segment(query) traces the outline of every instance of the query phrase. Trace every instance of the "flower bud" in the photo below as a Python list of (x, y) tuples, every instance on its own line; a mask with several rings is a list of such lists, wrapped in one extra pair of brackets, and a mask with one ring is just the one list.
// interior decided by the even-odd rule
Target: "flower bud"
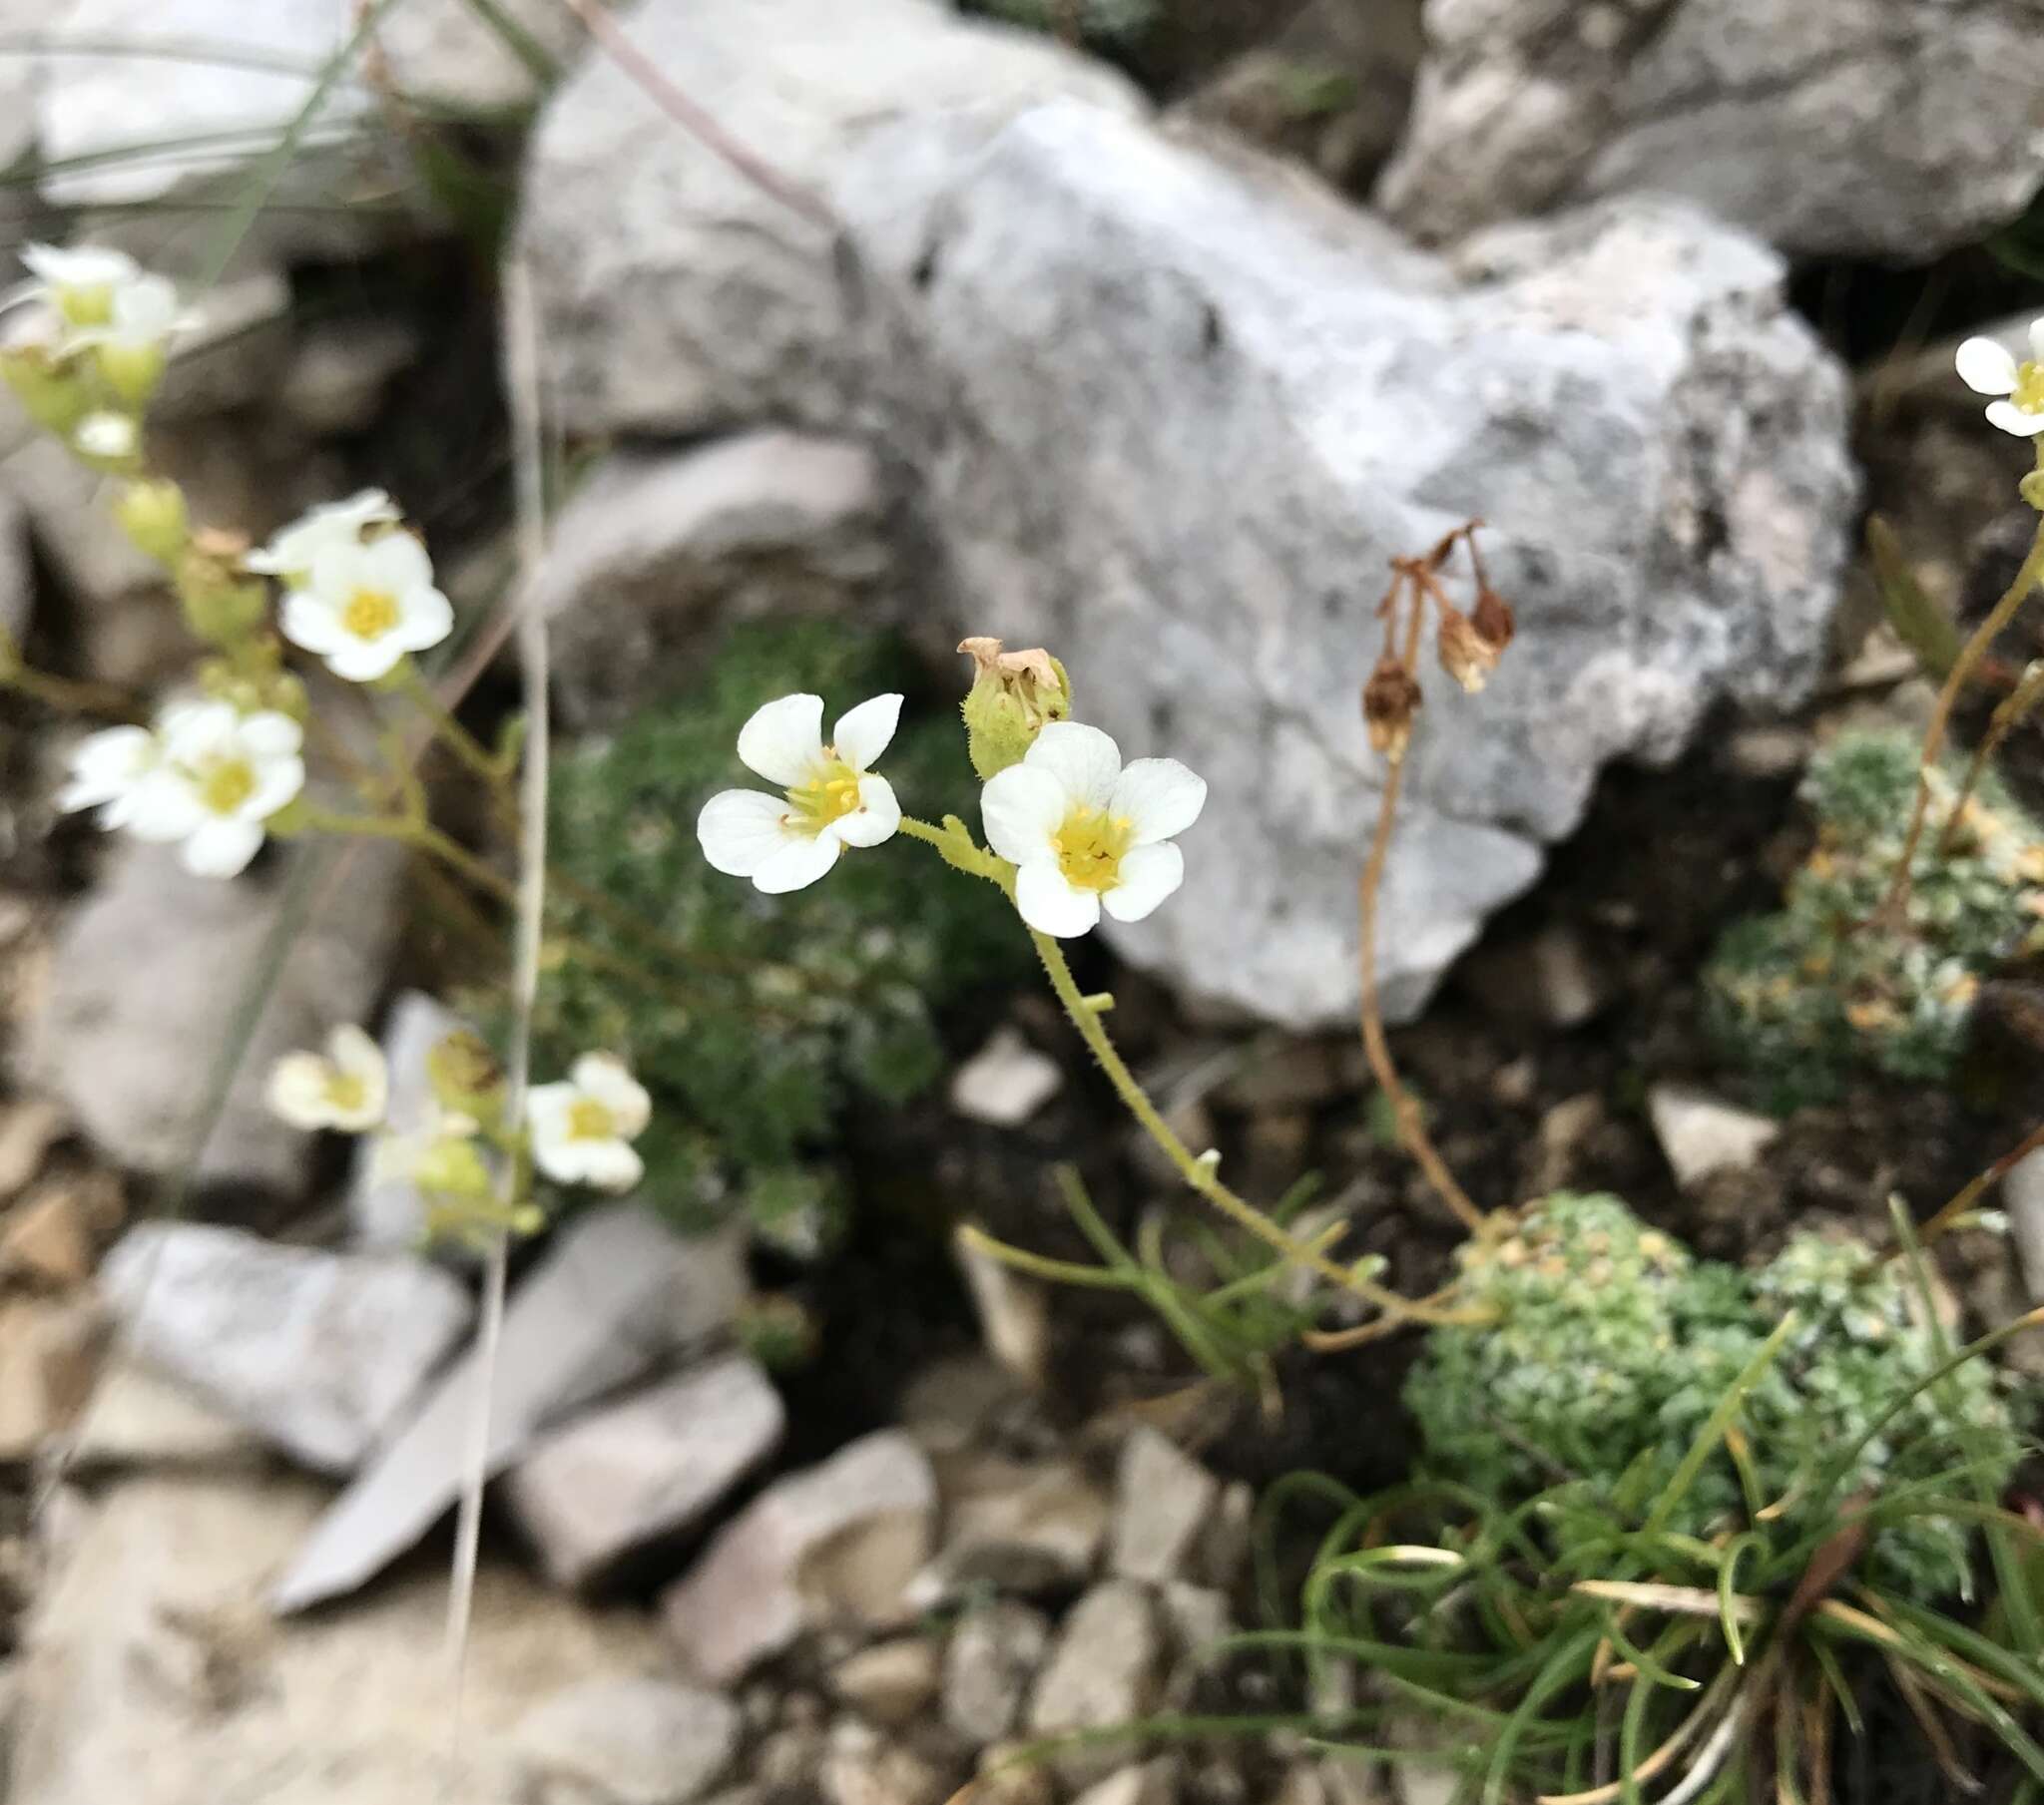
[(88, 389), (73, 370), (54, 360), (46, 346), (30, 343), (0, 351), (0, 373), (35, 422), (68, 441), (80, 421), (91, 411), (92, 399)]
[(2019, 492), (2023, 500), (2034, 509), (2044, 514), (2044, 465), (2023, 476), (2019, 484)]
[(1420, 685), (1402, 664), (1387, 653), (1381, 656), (1362, 691), (1362, 709), (1372, 748), (1394, 762), (1402, 759), (1410, 739), (1414, 717), (1423, 699)]
[(426, 1074), (433, 1096), (443, 1110), (489, 1125), (500, 1120), (504, 1098), (504, 1075), (498, 1059), (486, 1043), (472, 1031), (464, 1029), (451, 1032), (435, 1044), (426, 1057)]
[(268, 608), (267, 589), (261, 581), (246, 579), (238, 573), (238, 557), (212, 534), (199, 534), (189, 544), (177, 568), (177, 592), (186, 623), (195, 636), (213, 645), (232, 646), (254, 632), (265, 619)]
[(1492, 650), (1493, 663), (1508, 648), (1515, 636), (1516, 626), (1514, 612), (1500, 595), (1485, 584), (1480, 589), (1471, 620), (1476, 633)]
[(1444, 672), (1468, 693), (1480, 692), (1497, 662), (1498, 652), (1479, 634), (1469, 617), (1443, 602), (1437, 642), (1439, 661)]
[(141, 449), (141, 430), (138, 421), (128, 414), (106, 409), (89, 412), (73, 429), (69, 443), (74, 455), (89, 466), (114, 474), (127, 473), (138, 466)]
[(137, 412), (144, 408), (162, 382), (167, 365), (166, 347), (161, 341), (113, 339), (95, 346), (95, 355), (101, 376), (111, 391)]
[(489, 1198), (493, 1189), (491, 1176), (478, 1143), (466, 1134), (447, 1133), (423, 1147), (411, 1169), (411, 1178), (419, 1190), (432, 1195), (461, 1198)]
[(957, 650), (975, 660), (973, 686), (961, 706), (968, 733), (968, 752), (975, 771), (984, 780), (1021, 760), (1044, 725), (1071, 716), (1070, 682), (1062, 664), (1042, 648), (1008, 653), (997, 638), (975, 637), (962, 641)]
[(178, 484), (167, 479), (139, 479), (125, 484), (113, 508), (118, 523), (136, 548), (162, 564), (175, 567), (188, 547), (190, 532), (186, 498)]

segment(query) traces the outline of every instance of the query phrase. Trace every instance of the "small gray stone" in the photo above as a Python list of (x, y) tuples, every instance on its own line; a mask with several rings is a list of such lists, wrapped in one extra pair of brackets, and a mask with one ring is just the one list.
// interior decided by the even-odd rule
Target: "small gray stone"
[(1458, 980), (1481, 1005), (1499, 1018), (1565, 1031), (1588, 1023), (1611, 998), (1610, 976), (1589, 949), (1582, 934), (1570, 923), (1557, 923), (1520, 938), (1477, 946), (1458, 970)]
[(994, 1031), (980, 1051), (959, 1066), (952, 1078), (948, 1096), (952, 1109), (961, 1116), (996, 1128), (1017, 1128), (1034, 1115), (1062, 1089), (1063, 1071), (1058, 1062), (1033, 1048), (1014, 1026), (1004, 1025)]
[(1124, 1578), (1157, 1582), (1181, 1577), (1220, 1496), (1220, 1481), (1158, 1431), (1142, 1424), (1125, 1440), (1118, 1468), (1116, 1497), (1107, 1558), (1109, 1571)]
[[(172, 848), (128, 841), (111, 848), (100, 886), (66, 921), (58, 940), (43, 1009), (31, 1024), (27, 1065), (36, 1082), (63, 1101), (88, 1135), (117, 1162), (158, 1176), (180, 1172), (196, 1152), (201, 1183), (254, 1186), (292, 1197), (302, 1189), (310, 1137), (274, 1117), (264, 1095), (270, 1066), (287, 1051), (318, 1046), (336, 1024), (362, 1019), (383, 982), (395, 930), (403, 861), (385, 848), (354, 844), (299, 853), (232, 882), (190, 875)], [(258, 975), (290, 893), (284, 873), (308, 855), (323, 861), (306, 888), (306, 911), (246, 1048), (219, 1119), (199, 1145), (215, 1050), (234, 1044), (245, 993)]]
[(201, 1401), (191, 1391), (162, 1376), (121, 1349), (113, 1355), (99, 1377), (74, 1432), (70, 1462), (78, 1473), (164, 1467), (190, 1470), (258, 1463), (264, 1458), (261, 1440), (243, 1423)]
[(820, 1465), (776, 1482), (720, 1533), (692, 1571), (662, 1595), (664, 1623), (696, 1672), (716, 1683), (737, 1678), (756, 1662), (782, 1649), (809, 1624), (841, 1620), (875, 1628), (904, 1620), (906, 1584), (926, 1557), (937, 1500), (929, 1460), (906, 1434), (888, 1430), (859, 1439)]
[[(1038, 1738), (1101, 1729), (1137, 1720), (1154, 1708), (1158, 1694), (1162, 1650), (1154, 1604), (1145, 1587), (1119, 1579), (1102, 1583), (1081, 1597), (1063, 1623), (1053, 1652), (1036, 1685), (1027, 1718), (1029, 1734)], [(1104, 1778), (1139, 1754), (1140, 1735), (1127, 1738), (1060, 1750), (1050, 1762), (1067, 1786), (1080, 1787)]]
[(785, 1417), (778, 1394), (758, 1361), (736, 1354), (666, 1380), (598, 1409), (539, 1442), (509, 1473), (506, 1490), (512, 1508), (537, 1547), (550, 1578), (573, 1588), (594, 1585), (634, 1553), (677, 1539), (699, 1525), (720, 1500), (778, 1445)]
[(1171, 1759), (1161, 1757), (1138, 1766), (1125, 1768), (1086, 1787), (1073, 1801), (1073, 1805), (1174, 1805), (1178, 1797), (1177, 1766)]
[(944, 1774), (912, 1749), (887, 1743), (869, 1725), (849, 1719), (833, 1727), (816, 1781), (825, 1805), (942, 1805), (952, 1790)]
[(985, 1455), (946, 1472), (947, 1523), (938, 1559), (916, 1578), (909, 1596), (917, 1608), (926, 1608), (986, 1586), (1023, 1595), (1072, 1589), (1090, 1578), (1109, 1527), (1109, 1501), (1075, 1462), (1064, 1460), (1022, 1463)]
[(938, 1691), (940, 1662), (937, 1644), (923, 1637), (907, 1636), (875, 1644), (837, 1663), (830, 1671), (830, 1687), (837, 1697), (868, 1720), (886, 1728), (900, 1728), (917, 1719)]
[(100, 1273), (101, 1290), (133, 1353), (185, 1382), (294, 1458), (324, 1472), (349, 1472), (384, 1440), (431, 1371), (467, 1327), (473, 1308), (464, 1287), (432, 1266), (401, 1256), (351, 1256), (274, 1244), (237, 1229), (187, 1222), (137, 1225), (110, 1253)]
[(1017, 1601), (998, 1599), (969, 1610), (955, 1623), (945, 1652), (941, 1709), (945, 1723), (965, 1742), (979, 1747), (1009, 1736), (1017, 1724), (1026, 1692), (1045, 1656), (1051, 1633), (1050, 1620), (1041, 1612)]
[(1224, 1591), (1178, 1579), (1166, 1580), (1159, 1589), (1160, 1602), (1177, 1654), (1197, 1660), (1211, 1650), (1212, 1646), (1233, 1632), (1234, 1624), (1229, 1598)]
[[(546, 1427), (598, 1395), (614, 1390), (728, 1327), (747, 1289), (740, 1242), (734, 1233), (685, 1240), (639, 1204), (617, 1204), (587, 1210), (570, 1221), (509, 1301), (497, 1350), (486, 1471), (500, 1473)], [(436, 1385), (404, 1427), (333, 1504), (276, 1584), (270, 1600), (277, 1611), (293, 1611), (354, 1588), (414, 1543), (455, 1500), (465, 1467), (468, 1430), (479, 1404), (480, 1366), (472, 1348)]]
[(892, 567), (883, 493), (875, 457), (860, 444), (762, 429), (684, 452), (613, 452), (576, 490), (556, 523), (538, 579), (537, 604), (551, 621), (555, 666), (571, 716), (584, 722), (615, 721), (695, 663), (730, 623), (764, 616), (844, 612), (875, 592)]
[(1772, 1118), (1735, 1107), (1696, 1089), (1678, 1085), (1656, 1085), (1648, 1091), (1649, 1113), (1657, 1139), (1680, 1184), (1687, 1189), (1714, 1171), (1750, 1168), (1781, 1133), (1781, 1124)]
[(690, 1805), (725, 1773), (737, 1752), (741, 1728), (740, 1712), (721, 1694), (677, 1682), (650, 1678), (592, 1680), (566, 1688), (541, 1702), (518, 1725), (511, 1740), (518, 1778), (531, 1805)]

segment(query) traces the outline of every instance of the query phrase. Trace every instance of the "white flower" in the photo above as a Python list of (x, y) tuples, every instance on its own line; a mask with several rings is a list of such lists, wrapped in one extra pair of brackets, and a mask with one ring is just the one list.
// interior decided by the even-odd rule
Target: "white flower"
[(243, 871), (264, 839), (263, 823), (297, 795), (304, 782), (300, 726), (287, 715), (268, 710), (243, 715), (229, 702), (204, 702), (167, 711), (162, 724), (163, 755), (159, 766), (140, 780), (124, 801), (122, 824), (137, 837), (158, 842), (183, 842), (183, 862), (196, 875), (229, 877)]
[(133, 457), (139, 445), (139, 431), (135, 421), (127, 415), (105, 410), (88, 414), (74, 430), (73, 443), (78, 451), (89, 457), (114, 462)]
[(351, 681), (368, 681), (385, 676), (406, 653), (424, 650), (445, 639), (453, 627), (453, 611), (447, 599), (434, 585), (431, 561), (418, 541), (406, 533), (392, 533), (368, 543), (330, 542), (317, 549), (303, 587), (292, 589), (284, 599), (280, 620), (282, 635), (294, 644), (323, 658), (334, 675)]
[(1988, 406), (1985, 415), (1993, 425), (2016, 436), (2033, 437), (2044, 432), (2044, 316), (2032, 321), (2028, 333), (2032, 359), (2020, 363), (2008, 350), (1991, 338), (1976, 336), (1961, 342), (1955, 355), (1957, 371), (1970, 388), (1979, 393), (2007, 397)]
[(621, 1061), (607, 1054), (591, 1053), (576, 1060), (569, 1081), (532, 1088), (526, 1101), (535, 1162), (544, 1174), (562, 1183), (586, 1183), (605, 1190), (624, 1191), (636, 1186), (643, 1174), (643, 1161), (628, 1143), (644, 1129), (650, 1118), (650, 1098)]
[(326, 1055), (298, 1051), (282, 1056), (272, 1068), (266, 1095), (271, 1112), (290, 1125), (303, 1129), (334, 1128), (355, 1133), (373, 1128), (383, 1120), (388, 1098), (387, 1068), (377, 1043), (356, 1025), (337, 1026), (328, 1037)]
[(359, 546), (363, 530), (368, 526), (395, 523), (401, 516), (386, 492), (371, 487), (343, 501), (315, 506), (298, 520), (275, 534), (265, 546), (245, 556), (244, 567), (254, 573), (277, 576), (298, 584), (308, 577), (317, 554), (329, 545)]
[(65, 813), (98, 806), (100, 825), (111, 830), (126, 825), (136, 798), (146, 781), (162, 766), (164, 746), (157, 732), (140, 726), (120, 726), (93, 733), (78, 744), (71, 756), (69, 778), (56, 797), (56, 806)]
[(382, 1134), (373, 1146), (369, 1175), (374, 1183), (404, 1182), (438, 1196), (488, 1196), (494, 1179), (476, 1139), (480, 1125), (471, 1117), (447, 1110), (435, 1100), (425, 1100), (417, 1123), (408, 1132)]
[(131, 256), (117, 249), (90, 246), (68, 249), (42, 244), (29, 244), (21, 251), (22, 261), (35, 279), (35, 291), (50, 302), (69, 323), (76, 326), (103, 325), (112, 319), (120, 291), (143, 279), (143, 271)]
[(839, 716), (828, 745), (821, 738), (822, 699), (806, 692), (779, 698), (756, 710), (739, 735), (738, 755), (751, 770), (783, 788), (783, 798), (748, 790), (729, 790), (712, 797), (699, 814), (697, 832), (710, 865), (727, 874), (751, 878), (761, 892), (776, 894), (802, 888), (827, 873), (845, 846), (872, 847), (894, 835), (901, 813), (890, 784), (868, 769), (893, 738), (903, 697), (896, 692), (873, 697)]
[(1120, 921), (1141, 921), (1182, 884), (1184, 858), (1172, 839), (1196, 822), (1206, 799), (1207, 783), (1174, 758), (1144, 758), (1123, 767), (1119, 748), (1108, 734), (1092, 726), (1062, 720), (1044, 726), (1020, 763), (999, 771), (982, 789), (982, 815), (990, 847), (1017, 866), (1016, 897), (1020, 913), (1031, 928), (1062, 939), (1082, 935), (1097, 925), (1102, 908)]

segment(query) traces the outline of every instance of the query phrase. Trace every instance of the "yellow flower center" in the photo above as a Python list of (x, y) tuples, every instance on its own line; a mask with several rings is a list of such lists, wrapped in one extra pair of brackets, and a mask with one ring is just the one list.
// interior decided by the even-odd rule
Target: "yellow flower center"
[(2028, 413), (2044, 412), (2044, 363), (2029, 361), (2020, 365), (2011, 399), (2017, 407)]
[(371, 640), (381, 637), (397, 625), (400, 617), (396, 598), (388, 592), (368, 589), (357, 589), (341, 612), (341, 625), (348, 634), (359, 639)]
[(785, 792), (791, 806), (787, 824), (813, 837), (831, 823), (857, 810), (859, 806), (858, 775), (826, 746), (822, 765), (807, 782)]
[(226, 758), (212, 765), (201, 777), (199, 788), (200, 801), (209, 811), (223, 815), (231, 815), (244, 805), (256, 791), (256, 781), (253, 768), (246, 758)]
[(576, 1101), (568, 1111), (568, 1138), (576, 1140), (600, 1140), (614, 1138), (616, 1130), (616, 1122), (611, 1110), (599, 1102), (585, 1098)]
[(325, 1084), (326, 1100), (331, 1107), (342, 1112), (353, 1113), (362, 1109), (367, 1101), (367, 1088), (365, 1082), (359, 1075), (335, 1070), (328, 1077)]
[(1063, 876), (1075, 887), (1103, 893), (1119, 885), (1119, 862), (1133, 842), (1133, 823), (1128, 816), (1115, 816), (1082, 804), (1069, 814), (1052, 840)]

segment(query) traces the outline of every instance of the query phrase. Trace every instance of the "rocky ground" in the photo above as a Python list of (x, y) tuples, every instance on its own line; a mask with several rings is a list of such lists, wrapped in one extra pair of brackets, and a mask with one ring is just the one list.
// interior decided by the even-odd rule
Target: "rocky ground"
[[(1878, 509), (1933, 601), (1976, 616), (2009, 564), (2007, 506), (2025, 460), (1949, 373), (1957, 334), (2018, 328), (2037, 285), (1978, 247), (2021, 216), (2044, 166), (2007, 97), (2040, 52), (2021, 0), (1808, 4), (1166, 6), (1126, 33), (1072, 8), (1085, 49), (918, 0), (645, 0), (633, 40), (797, 191), (793, 207), (691, 138), (554, 6), (514, 5), (562, 69), (543, 89), (458, 0), (406, 0), (201, 307), (167, 393), (157, 448), (213, 520), (255, 532), (369, 480), (401, 496), (468, 622), (499, 604), (511, 566), (495, 259), (531, 268), (548, 378), (578, 473), (539, 577), (569, 735), (603, 733), (696, 666), (733, 621), (815, 613), (899, 626), (944, 677), (967, 629), (1059, 650), (1091, 719), (1211, 775), (1193, 880), (1171, 910), (1080, 957), (1167, 1115), (1254, 1196), (1313, 1174), (1402, 1291), (1440, 1283), (1458, 1236), (1392, 1136), (1355, 1040), (1354, 870), (1381, 775), (1355, 718), (1382, 562), (1477, 514), (1522, 636), (1484, 695), (1428, 694), (1386, 896), (1382, 953), (1397, 1056), (1451, 1164), (1486, 1208), (1565, 1186), (1611, 1189), (1706, 1253), (1749, 1258), (1813, 1220), (1882, 1224), (1891, 1192), (1928, 1210), (2036, 1121), (2043, 1033), (2025, 972), (1988, 987), (1967, 1078), (1951, 1091), (1863, 1080), (1837, 1105), (1760, 1117), (1700, 1026), (1699, 966), (1725, 924), (1772, 903), (1810, 843), (1794, 787), (1813, 747), (1847, 724), (1923, 722), (1931, 688), (1881, 617), (1860, 527)], [(415, 1252), (416, 1199), (266, 1114), (266, 1066), (344, 1019), (378, 1023), (408, 1110), (458, 957), (394, 858), (277, 856), (230, 886), (55, 820), (50, 795), (77, 724), (0, 697), (0, 1725), (17, 1805), (419, 1800), (464, 1749), (469, 1799), (555, 1805), (940, 1805), (976, 1778), (975, 1805), (1413, 1805), (1450, 1796), (1448, 1776), (1331, 1757), (1295, 1734), (1066, 1743), (1046, 1765), (1010, 1761), (1033, 1740), (1145, 1718), (1296, 1709), (1289, 1671), (1214, 1645), (1265, 1618), (1254, 1559), (1258, 1489), (1301, 1467), (1376, 1486), (1408, 1470), (1402, 1343), (1278, 1361), (1274, 1401), (1205, 1381), (1151, 1313), (1119, 1296), (1046, 1288), (955, 1250), (962, 1217), (1052, 1257), (1087, 1258), (1049, 1174), (1074, 1159), (1117, 1228), (1178, 1219), (1179, 1195), (1035, 990), (977, 999), (942, 1024), (951, 1069), (930, 1096), (844, 1125), (852, 1228), (827, 1264), (676, 1231), (653, 1197), (586, 1212), (520, 1255), (488, 1409), (489, 1506), (464, 1690), (442, 1651), (451, 1507), (481, 1407), (472, 1264)], [(297, 106), (304, 76), (97, 55), (0, 58), (1, 220), (120, 236), (196, 276), (235, 160), (120, 151)], [(0, 621), (46, 669), (146, 692), (186, 657), (152, 570), (105, 527), (97, 485), (0, 403)], [(69, 0), (61, 33), (235, 41), (302, 61), (334, 47), (331, 5)], [(1954, 1237), (1945, 1274), (1973, 1318), (2003, 1321), (2044, 1286), (2044, 1176), (2006, 1186), (2015, 1235)], [(748, 1326), (759, 1290), (799, 1301), (820, 1351), (769, 1371)], [(453, 772), (429, 771), (451, 813), (495, 854)], [(468, 704), (486, 729), (514, 691), (493, 668)], [(0, 23), (41, 30), (46, 9), (0, 0)], [(289, 943), (259, 1010), (246, 983)], [(1281, 1574), (1310, 1527), (1267, 1540)]]

